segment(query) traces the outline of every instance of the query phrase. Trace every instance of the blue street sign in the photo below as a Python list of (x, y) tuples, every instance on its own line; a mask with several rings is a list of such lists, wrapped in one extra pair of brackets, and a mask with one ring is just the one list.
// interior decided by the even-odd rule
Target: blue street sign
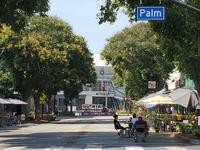
[(137, 7), (136, 16), (136, 20), (141, 21), (156, 20), (164, 20), (165, 18), (165, 7), (155, 6), (153, 7)]

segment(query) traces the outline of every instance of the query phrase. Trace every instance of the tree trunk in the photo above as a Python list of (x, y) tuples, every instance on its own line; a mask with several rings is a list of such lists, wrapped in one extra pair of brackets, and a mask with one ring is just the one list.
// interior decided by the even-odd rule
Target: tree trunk
[(50, 94), (51, 95), (47, 95), (48, 101), (47, 105), (48, 103), (48, 113), (52, 114), (53, 112), (52, 105), (53, 107), (52, 102), (52, 95)]
[[(28, 109), (27, 105), (26, 107), (22, 107), (22, 113), (25, 114), (27, 113), (29, 109)], [(28, 97), (25, 97), (21, 96), (21, 100), (25, 102), (27, 102)]]
[(66, 108), (66, 112), (68, 112), (69, 100), (69, 98), (67, 96), (65, 99)]
[(72, 99), (70, 99), (70, 113), (72, 113)]
[(42, 104), (41, 108), (42, 106), (42, 118), (43, 120), (44, 108), (44, 104)]
[(35, 119), (36, 121), (40, 120), (40, 115), (39, 117), (40, 112), (40, 108), (39, 99), (39, 92), (35, 92), (34, 97), (35, 111)]
[(58, 111), (56, 107), (56, 97), (55, 99), (56, 95), (53, 95), (52, 108), (52, 112), (53, 110), (54, 114), (57, 114), (57, 110)]

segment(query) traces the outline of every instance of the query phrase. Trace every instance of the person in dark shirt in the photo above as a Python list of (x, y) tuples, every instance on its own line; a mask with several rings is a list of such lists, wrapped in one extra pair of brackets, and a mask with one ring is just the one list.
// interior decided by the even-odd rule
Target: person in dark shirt
[(146, 138), (148, 134), (148, 129), (147, 122), (142, 119), (142, 117), (138, 117), (138, 120), (136, 121), (134, 126), (136, 131), (135, 136), (135, 142), (137, 142), (137, 136), (138, 132), (143, 134), (143, 142), (147, 141), (146, 140)]
[(121, 125), (118, 120), (118, 115), (114, 115), (113, 118), (114, 116), (114, 122), (113, 120), (114, 126), (116, 130), (119, 129), (125, 130), (126, 128), (122, 126)]
[[(142, 117), (138, 117), (138, 119), (135, 123), (135, 128), (137, 132), (144, 132), (145, 133), (145, 137), (148, 133), (148, 129), (147, 122), (142, 119)], [(140, 128), (139, 126), (144, 126)]]

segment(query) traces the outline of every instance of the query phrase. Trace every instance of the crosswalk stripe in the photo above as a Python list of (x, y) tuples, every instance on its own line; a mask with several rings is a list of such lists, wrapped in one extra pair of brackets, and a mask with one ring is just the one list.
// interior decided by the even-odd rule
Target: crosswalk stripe
[(101, 148), (85, 148), (87, 149), (83, 149), (86, 150), (101, 150)]
[(165, 149), (172, 150), (187, 150), (189, 149), (182, 147), (174, 146), (172, 147), (165, 147)]
[[(124, 147), (119, 148), (121, 149), (122, 148), (126, 150), (158, 150), (162, 149), (171, 150), (188, 150), (187, 148), (178, 146), (170, 146), (164, 147), (166, 146), (162, 147), (147, 147), (143, 148), (142, 146), (128, 146)], [(10, 147), (6, 148), (1, 150), (18, 150), (27, 149), (24, 147)], [(102, 150), (102, 148), (101, 147), (97, 147), (97, 148), (92, 147), (90, 148), (88, 147), (83, 150)], [(43, 148), (45, 149), (41, 149), (44, 150), (59, 150), (63, 148)], [(113, 150), (116, 148), (110, 148)], [(118, 147), (117, 149), (119, 149)]]
[(42, 150), (60, 150), (62, 148), (45, 148)]
[(4, 150), (18, 150), (25, 149), (25, 147), (10, 147), (3, 149)]
[(136, 146), (134, 147), (130, 146), (132, 147), (125, 147), (126, 150), (144, 150), (144, 148)]
[(91, 147), (91, 149), (88, 145), (84, 150), (101, 150), (103, 148), (99, 147)]

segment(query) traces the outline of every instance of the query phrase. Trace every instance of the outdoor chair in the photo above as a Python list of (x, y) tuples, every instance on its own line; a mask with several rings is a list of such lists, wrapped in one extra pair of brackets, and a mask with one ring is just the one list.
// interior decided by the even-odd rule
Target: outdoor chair
[(116, 128), (114, 129), (116, 130), (119, 137), (130, 137), (130, 130), (127, 126), (125, 130)]
[(135, 131), (134, 136), (135, 134), (134, 138), (136, 143), (138, 141), (138, 137), (141, 137), (143, 142), (146, 142), (147, 131), (145, 130), (147, 129), (145, 125), (141, 124), (139, 125), (135, 125)]

